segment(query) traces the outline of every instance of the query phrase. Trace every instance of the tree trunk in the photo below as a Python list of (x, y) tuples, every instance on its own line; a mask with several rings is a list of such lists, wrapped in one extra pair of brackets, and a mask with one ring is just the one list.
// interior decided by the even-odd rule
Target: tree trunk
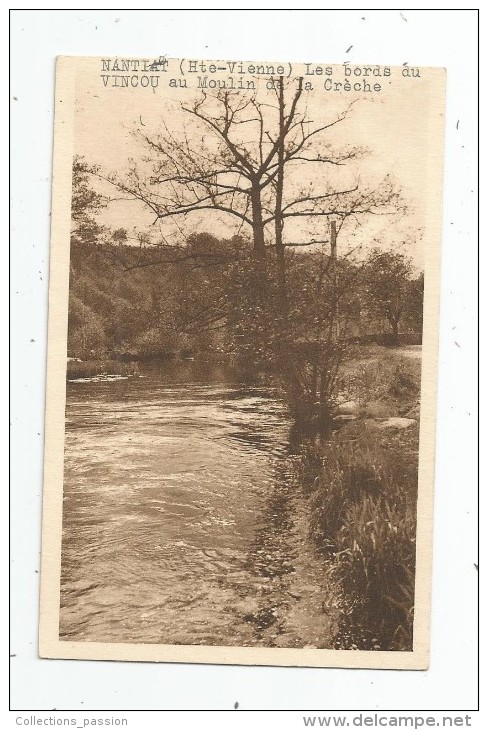
[(266, 256), (264, 230), (260, 187), (258, 183), (253, 183), (251, 191), (251, 195), (253, 230), (253, 250), (255, 259), (265, 260)]
[(398, 322), (395, 318), (391, 318), (390, 322), (392, 329), (392, 343), (395, 347), (399, 345), (399, 333)]
[(267, 268), (265, 242), (261, 196), (261, 192), (258, 183), (252, 184), (251, 197), (253, 221), (253, 253), (255, 265), (256, 288), (259, 299), (264, 300), (267, 289)]
[(278, 170), (276, 178), (275, 224), (275, 242), (277, 259), (278, 279), (279, 294), (284, 313), (286, 307), (287, 294), (286, 289), (286, 277), (285, 260), (283, 240), (283, 223), (282, 206), (284, 182), (284, 154), (285, 126), (284, 111), (285, 107), (284, 98), (284, 80), (281, 76), (278, 93), (279, 111), (278, 156)]

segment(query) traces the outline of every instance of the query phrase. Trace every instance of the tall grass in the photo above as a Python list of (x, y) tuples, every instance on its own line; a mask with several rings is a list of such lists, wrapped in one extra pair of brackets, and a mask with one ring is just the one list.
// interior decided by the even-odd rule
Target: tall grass
[(363, 422), (355, 422), (336, 432), (326, 445), (308, 447), (302, 454), (300, 480), (309, 496), (311, 511), (311, 532), (316, 545), (330, 565), (332, 577), (339, 590), (339, 596), (331, 597), (341, 616), (336, 643), (337, 648), (351, 648), (393, 650), (412, 650), (413, 627), (417, 482), (416, 439), (415, 426), (395, 437)]

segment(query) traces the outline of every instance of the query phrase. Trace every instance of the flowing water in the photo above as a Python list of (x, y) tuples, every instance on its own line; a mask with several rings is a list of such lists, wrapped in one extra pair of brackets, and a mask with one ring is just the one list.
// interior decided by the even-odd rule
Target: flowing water
[(307, 517), (303, 499), (293, 477), (293, 460), (287, 445), (290, 425), (284, 405), (273, 391), (244, 386), (230, 379), (221, 369), (181, 361), (146, 370), (142, 377), (69, 382), (67, 393), (60, 636), (65, 640), (256, 646), (330, 646), (331, 625), (323, 606), (327, 577), (307, 538)]

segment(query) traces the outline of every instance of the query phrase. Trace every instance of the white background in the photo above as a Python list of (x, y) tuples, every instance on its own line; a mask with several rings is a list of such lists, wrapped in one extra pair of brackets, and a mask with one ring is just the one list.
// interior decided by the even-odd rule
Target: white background
[[(332, 710), (473, 710), (476, 705), (476, 566), (476, 259), (477, 255), (476, 208), (476, 91), (477, 75), (476, 12), (456, 10), (146, 10), (17, 10), (12, 13), (12, 292), (13, 312), (12, 345), (12, 610), (12, 709), (17, 710), (231, 710), (237, 701), (240, 709), (321, 711)], [(49, 246), (51, 163), (55, 59), (56, 55), (157, 56), (333, 63), (356, 63), (447, 67), (446, 158), (444, 207), (434, 547), (434, 587), (431, 668), (425, 672), (239, 667), (41, 660), (37, 656), (37, 641), (43, 433)]]

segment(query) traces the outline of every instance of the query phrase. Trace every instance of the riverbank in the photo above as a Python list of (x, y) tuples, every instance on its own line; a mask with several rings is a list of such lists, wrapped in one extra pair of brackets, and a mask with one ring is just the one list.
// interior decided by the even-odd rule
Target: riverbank
[(342, 368), (340, 401), (347, 404), (347, 420), (338, 422), (331, 438), (326, 441), (314, 440), (303, 446), (297, 469), (297, 478), (308, 499), (310, 535), (327, 566), (333, 588), (325, 600), (325, 611), (333, 612), (340, 617), (334, 644), (334, 648), (374, 650), (412, 650), (413, 624), (419, 420), (420, 361), (400, 351), (362, 347)]
[(68, 358), (66, 376), (68, 381), (74, 380), (89, 379), (103, 377), (127, 377), (139, 374), (139, 369), (136, 362), (122, 362), (112, 359), (96, 359), (83, 361), (76, 358)]

